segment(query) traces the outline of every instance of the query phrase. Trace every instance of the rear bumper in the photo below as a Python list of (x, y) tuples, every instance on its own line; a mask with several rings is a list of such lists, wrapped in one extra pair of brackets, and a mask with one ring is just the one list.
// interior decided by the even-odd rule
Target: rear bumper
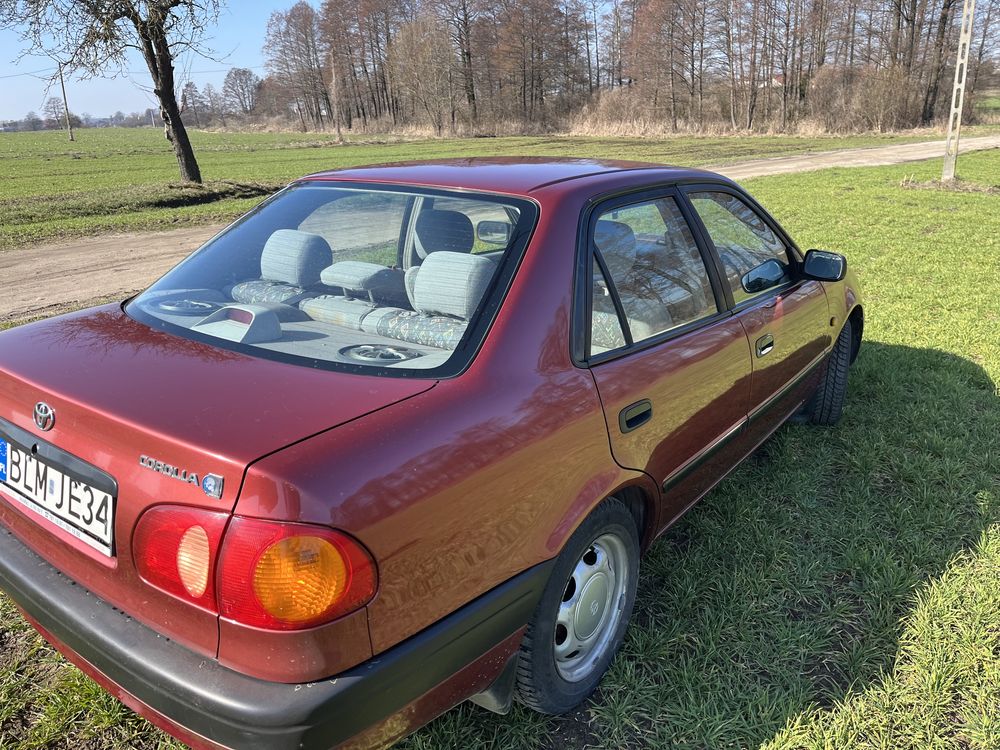
[[(265, 747), (277, 750), (328, 748), (344, 743), (410, 705), (517, 632), (529, 620), (546, 581), (551, 563), (538, 564), (484, 595), (414, 637), (355, 668), (322, 682), (293, 685), (262, 681), (231, 671), (161, 636), (117, 610), (67, 578), (0, 525), (0, 585), (38, 628), (72, 659), (97, 676), (129, 705), (189, 743), (232, 748)], [(434, 717), (429, 715), (414, 723), (414, 727)]]

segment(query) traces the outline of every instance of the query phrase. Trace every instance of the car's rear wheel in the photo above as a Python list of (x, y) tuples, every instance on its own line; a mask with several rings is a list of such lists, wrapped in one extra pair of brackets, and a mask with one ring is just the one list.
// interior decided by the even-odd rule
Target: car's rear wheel
[(832, 425), (837, 423), (841, 417), (846, 397), (848, 374), (850, 369), (853, 340), (852, 322), (848, 320), (843, 327), (829, 356), (826, 370), (813, 396), (804, 409), (805, 414), (810, 423), (820, 425)]
[(558, 714), (571, 710), (588, 697), (596, 688), (622, 643), (635, 600), (639, 559), (639, 540), (634, 516), (622, 502), (612, 497), (596, 508), (571, 537), (557, 560), (524, 638), (518, 658), (516, 695), (522, 703), (543, 713)]

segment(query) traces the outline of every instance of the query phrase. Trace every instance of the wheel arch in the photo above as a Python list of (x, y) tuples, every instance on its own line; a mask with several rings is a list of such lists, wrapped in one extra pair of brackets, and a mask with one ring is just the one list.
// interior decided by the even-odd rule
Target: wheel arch
[(862, 306), (858, 303), (850, 312), (847, 319), (851, 323), (852, 329), (852, 347), (850, 361), (852, 364), (857, 357), (862, 343), (864, 324), (864, 312)]
[(610, 497), (615, 497), (622, 501), (628, 508), (635, 520), (640, 542), (640, 548), (643, 553), (649, 548), (656, 536), (657, 508), (656, 500), (650, 496), (648, 489), (639, 484), (631, 484), (621, 488), (615, 492), (611, 493)]
[(546, 544), (546, 559), (556, 556), (561, 552), (574, 532), (602, 503), (613, 497), (626, 505), (635, 520), (640, 542), (640, 551), (644, 553), (654, 539), (658, 517), (658, 489), (650, 476), (640, 471), (619, 468), (611, 474), (596, 475), (584, 485), (584, 490), (564, 510), (561, 520), (555, 527)]

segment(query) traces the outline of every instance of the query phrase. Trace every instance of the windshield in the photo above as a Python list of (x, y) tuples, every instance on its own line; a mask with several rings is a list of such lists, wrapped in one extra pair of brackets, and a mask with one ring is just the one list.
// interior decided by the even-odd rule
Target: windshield
[(181, 334), (261, 356), (315, 366), (392, 374), (405, 370), (437, 375), (464, 368), (488, 322), (481, 313), (506, 275), (508, 281), (535, 219), (536, 209), (529, 201), (478, 194), (303, 181), (287, 188), (230, 227), (132, 301), (126, 309), (136, 319)]

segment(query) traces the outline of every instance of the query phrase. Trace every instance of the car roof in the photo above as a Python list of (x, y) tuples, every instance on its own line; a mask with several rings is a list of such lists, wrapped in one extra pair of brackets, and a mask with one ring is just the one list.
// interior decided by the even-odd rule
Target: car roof
[(696, 169), (644, 162), (585, 158), (523, 157), (487, 157), (459, 158), (391, 163), (347, 168), (316, 173), (301, 179), (317, 181), (353, 181), (449, 188), (527, 195), (554, 184), (574, 181), (574, 188), (581, 188), (580, 181), (603, 182), (603, 178), (627, 172), (644, 172), (642, 181), (669, 182), (704, 179), (729, 181), (714, 173)]

